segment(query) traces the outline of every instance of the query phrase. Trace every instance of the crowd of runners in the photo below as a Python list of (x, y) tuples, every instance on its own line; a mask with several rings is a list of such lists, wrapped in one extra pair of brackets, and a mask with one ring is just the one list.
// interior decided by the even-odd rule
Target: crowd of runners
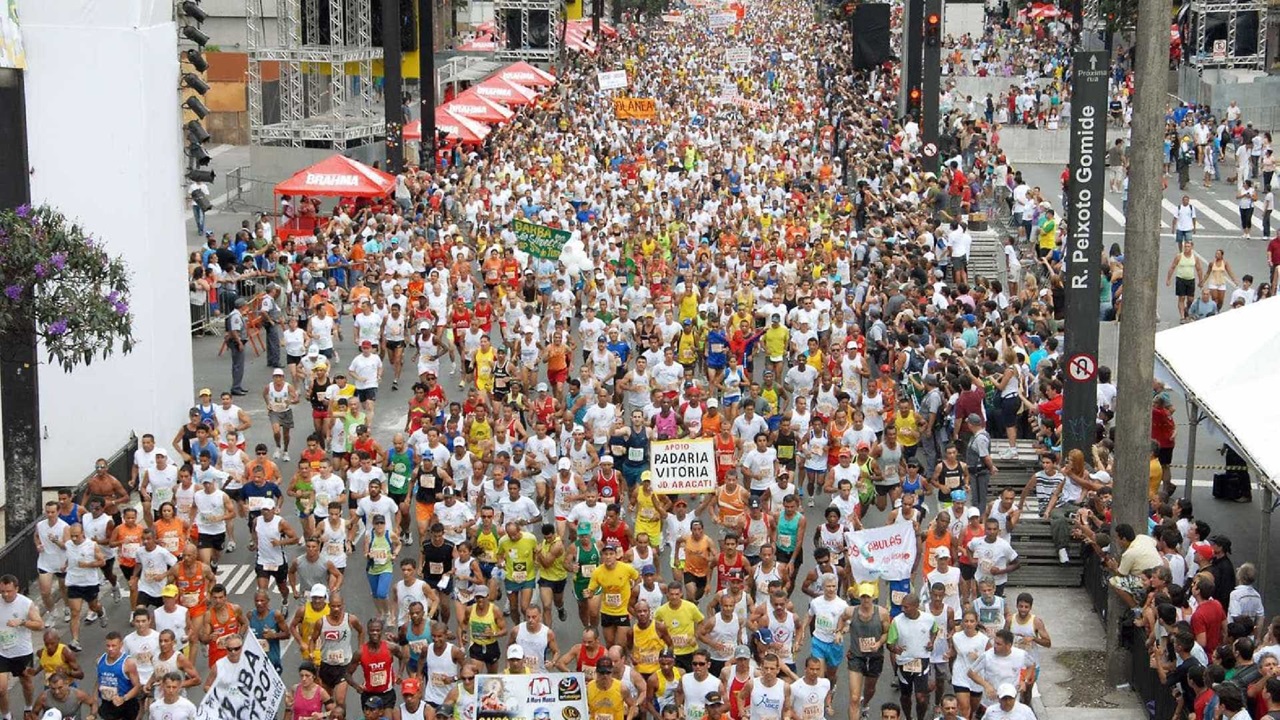
[[(47, 507), (37, 533), (41, 598), (26, 599), (11, 576), (0, 577), (0, 681), (19, 679), (29, 712), (114, 720), (194, 718), (188, 691), (236, 685), (249, 628), (278, 669), (289, 640), (301, 650), (300, 683), (285, 692), (285, 713), (298, 720), (345, 718), (349, 692), (367, 719), (477, 718), (477, 673), (585, 672), (592, 720), (632, 718), (1029, 718), (1041, 651), (1053, 643), (1029, 593), (1015, 591), (1020, 557), (1008, 540), (1021, 518), (1048, 520), (1061, 560), (1075, 541), (1122, 548), (1114, 584), (1150, 632), (1153, 662), (1190, 707), (1277, 708), (1280, 625), (1265, 623), (1250, 566), (1232, 566), (1230, 541), (1194, 519), (1189, 502), (1169, 502), (1172, 437), (1152, 446), (1152, 530), (1109, 526), (1111, 381), (1103, 368), (1095, 448), (1061, 457), (1061, 285), (1012, 274), (1009, 286), (968, 273), (968, 214), (1008, 198), (1017, 207), (1022, 238), (1057, 263), (1062, 233), (1051, 208), (990, 148), (976, 145), (927, 166), (917, 124), (895, 118), (896, 75), (849, 69), (851, 37), (787, 0), (751, 3), (732, 29), (707, 30), (706, 11), (691, 7), (678, 21), (628, 27), (594, 57), (573, 57), (552, 90), (454, 168), (406, 173), (396, 196), (326, 209), (317, 240), (271, 244), (269, 225), (240, 240), (245, 255), (283, 283), (252, 309), (268, 327), (270, 383), (250, 393), (236, 374), (226, 393), (204, 389), (174, 438), (143, 436), (135, 478), (113, 479), (101, 461), (81, 507), (68, 492)], [(910, 521), (919, 537), (916, 574), (908, 582), (857, 582), (850, 569), (851, 531)], [(655, 494), (649, 464), (654, 440), (713, 437), (719, 488), (703, 496)], [(525, 256), (509, 226), (515, 217), (571, 231), (590, 268)], [(129, 597), (133, 632), (111, 632), (96, 667), (77, 658), (82, 624), (106, 621), (98, 590), (104, 575), (115, 598)], [(626, 68), (632, 95), (657, 99), (656, 121), (618, 121), (595, 72)], [(216, 567), (240, 542), (254, 555), (257, 590), (248, 609), (229, 601)], [(1015, 456), (1018, 440), (1033, 440), (1042, 464), (1021, 492), (989, 490), (997, 458)], [(251, 308), (227, 295), (226, 343), (243, 346)], [(376, 613), (357, 619), (343, 598), (369, 594)], [(720, 47), (751, 47), (747, 67), (730, 67)], [(245, 407), (262, 403), (271, 427), (255, 425)], [(227, 260), (221, 248), (196, 258), (202, 267)], [(724, 85), (765, 108), (725, 100)], [(880, 676), (894, 678), (892, 697), (876, 695)], [(584, 630), (557, 636), (572, 612)], [(69, 638), (55, 627), (61, 598)], [(1172, 413), (1161, 394), (1152, 413)]]

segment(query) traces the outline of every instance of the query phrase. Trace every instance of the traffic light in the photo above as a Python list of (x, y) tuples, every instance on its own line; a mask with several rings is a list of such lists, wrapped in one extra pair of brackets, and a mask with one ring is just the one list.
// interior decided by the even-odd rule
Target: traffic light
[(914, 107), (920, 105), (922, 96), (921, 89), (918, 87), (912, 87), (909, 91), (908, 96), (909, 104)]
[(925, 23), (925, 38), (927, 47), (940, 47), (940, 38), (941, 20), (940, 13), (936, 12), (930, 12), (926, 14)]

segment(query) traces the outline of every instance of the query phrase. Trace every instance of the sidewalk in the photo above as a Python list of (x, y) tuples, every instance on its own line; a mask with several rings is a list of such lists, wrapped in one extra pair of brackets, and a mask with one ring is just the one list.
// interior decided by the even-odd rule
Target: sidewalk
[(1106, 684), (1105, 630), (1101, 620), (1091, 611), (1089, 598), (1082, 588), (1042, 588), (1035, 590), (1034, 614), (1044, 621), (1052, 641), (1052, 647), (1041, 651), (1041, 670), (1037, 684), (1038, 696), (1033, 701), (1033, 708), (1038, 718), (1070, 718), (1074, 720), (1147, 720), (1147, 714), (1137, 694), (1127, 689), (1116, 689)]

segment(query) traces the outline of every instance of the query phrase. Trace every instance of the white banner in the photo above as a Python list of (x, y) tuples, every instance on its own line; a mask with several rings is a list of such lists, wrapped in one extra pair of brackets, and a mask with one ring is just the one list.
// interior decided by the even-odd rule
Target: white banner
[(685, 25), (685, 16), (676, 14), (662, 14), (661, 19), (664, 23), (678, 25)]
[(729, 12), (722, 12), (709, 15), (708, 20), (708, 27), (711, 29), (719, 29), (733, 26), (737, 21), (737, 17), (735, 13)]
[(890, 526), (851, 532), (847, 534), (853, 574), (857, 582), (877, 581), (882, 579), (890, 581), (909, 579), (912, 575), (917, 549), (917, 541), (914, 524), (907, 520)]
[(585, 676), (581, 673), (541, 673), (524, 675), (478, 675), (476, 684), (478, 717), (487, 720), (550, 718), (554, 720), (574, 718), (588, 719)]
[(725, 50), (725, 61), (730, 65), (745, 65), (750, 63), (752, 59), (752, 50), (748, 47), (740, 47), (730, 48)]
[(599, 86), (601, 90), (607, 90), (622, 89), (628, 87), (628, 78), (625, 70), (599, 72), (597, 75)]
[(709, 437), (690, 440), (679, 440), (657, 441), (652, 444), (652, 457), (650, 465), (652, 490), (657, 494), (682, 494), (714, 492), (717, 486), (714, 440)]
[(243, 638), (244, 649), (236, 678), (219, 678), (197, 707), (197, 720), (223, 720), (227, 718), (239, 720), (274, 720), (282, 704), (285, 687), (279, 674), (269, 660), (261, 643), (250, 629)]

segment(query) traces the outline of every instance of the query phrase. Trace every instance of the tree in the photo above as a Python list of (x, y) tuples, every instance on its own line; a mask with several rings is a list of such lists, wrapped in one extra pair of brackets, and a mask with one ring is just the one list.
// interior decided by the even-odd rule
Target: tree
[(128, 353), (134, 348), (128, 267), (122, 258), (110, 255), (101, 243), (54, 208), (22, 206), (0, 212), (0, 385), (4, 393), (4, 445), (7, 494), (6, 531), (11, 538), (37, 518), (41, 483), (37, 347), (43, 346), (49, 362), (68, 372), (118, 351)]

